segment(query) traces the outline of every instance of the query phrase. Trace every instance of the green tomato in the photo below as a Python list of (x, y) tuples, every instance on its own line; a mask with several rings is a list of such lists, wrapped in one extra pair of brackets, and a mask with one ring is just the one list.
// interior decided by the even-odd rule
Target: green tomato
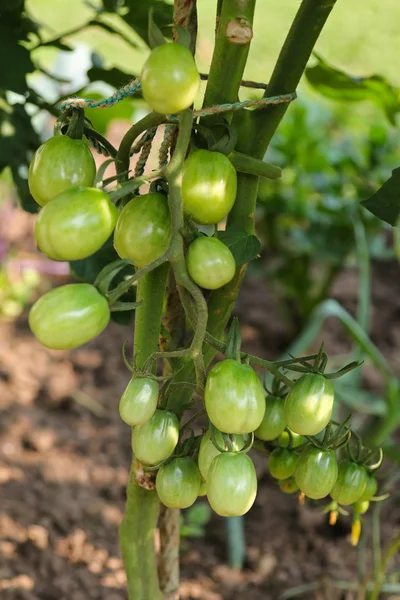
[(177, 43), (165, 43), (153, 49), (142, 70), (140, 78), (143, 97), (152, 109), (162, 114), (174, 114), (190, 107), (194, 102), (200, 83), (200, 78), (192, 54), (189, 49)]
[(376, 494), (378, 487), (378, 483), (376, 479), (371, 473), (367, 472), (367, 478), (366, 485), (365, 489), (362, 494), (358, 500), (360, 502), (369, 501)]
[[(198, 465), (202, 476), (205, 481), (207, 481), (208, 473), (209, 469), (214, 458), (221, 453), (214, 444), (211, 438), (210, 430), (203, 435), (200, 445), (198, 459)], [(245, 443), (244, 437), (241, 435), (237, 435), (233, 444), (235, 450), (240, 450), (244, 447)], [(221, 432), (215, 429), (215, 438), (218, 444), (221, 448), (225, 448), (225, 442)]]
[(352, 504), (360, 499), (365, 490), (367, 482), (367, 473), (365, 467), (349, 460), (345, 459), (339, 463), (338, 476), (336, 482), (330, 493), (333, 500), (343, 505)]
[(320, 499), (326, 497), (331, 491), (336, 482), (338, 474), (338, 466), (335, 452), (330, 450), (322, 450), (312, 446), (307, 446), (301, 453), (298, 459), (294, 474), (296, 483), (301, 491), (307, 496), (312, 499)]
[(218, 289), (231, 281), (235, 274), (236, 266), (234, 258), (228, 247), (216, 238), (200, 237), (191, 243), (188, 249), (186, 260), (188, 272), (191, 277), (196, 284), (205, 289), (213, 290)]
[(170, 457), (173, 453), (178, 442), (179, 436), (179, 423), (175, 414), (169, 411), (161, 410), (157, 409), (151, 418), (143, 424), (135, 426), (132, 431), (132, 449), (134, 454), (139, 461), (147, 465), (156, 465)]
[(66, 261), (81, 260), (93, 254), (102, 247), (111, 234), (117, 221), (118, 212), (106, 193), (98, 189), (79, 187), (62, 192), (40, 211), (35, 227), (35, 235), (38, 246), (41, 251), (53, 260)]
[(134, 376), (129, 383), (120, 400), (119, 407), (119, 412), (122, 420), (130, 426), (141, 425), (150, 419), (153, 415), (157, 407), (158, 395), (158, 385), (156, 380), (150, 377), (144, 377)]
[(184, 212), (192, 217), (199, 224), (216, 224), (225, 218), (232, 208), (235, 201), (237, 188), (237, 175), (235, 169), (227, 157), (222, 153), (205, 150), (196, 150), (186, 159), (183, 170), (182, 191), (182, 196)]
[(161, 466), (157, 474), (156, 481), (156, 487), (159, 498), (164, 505), (169, 508), (178, 508), (182, 509), (187, 508), (195, 502), (199, 494), (201, 479), (200, 473), (195, 461), (188, 457), (178, 457)]
[(278, 442), (281, 447), (287, 448), (291, 440), (291, 448), (296, 448), (304, 444), (306, 440), (303, 436), (296, 433), (292, 431), (288, 428), (279, 435)]
[(104, 330), (110, 320), (110, 313), (107, 301), (98, 291), (95, 287), (89, 284), (82, 283), (61, 286), (50, 291), (36, 301), (29, 312), (29, 324), (32, 332), (43, 345), (52, 349), (64, 350), (75, 348), (84, 344), (98, 335)]
[(288, 395), (285, 401), (285, 415), (286, 421), (290, 429), (299, 434), (304, 435), (315, 435), (322, 431), (331, 419), (334, 396), (334, 387), (332, 382), (320, 374), (305, 374), (297, 380)]
[(252, 461), (246, 453), (238, 453), (224, 452), (215, 457), (212, 462), (208, 475), (207, 484), (207, 496), (211, 507), (218, 514), (225, 517), (232, 516), (240, 516), (245, 514), (250, 509), (254, 502), (257, 491), (257, 481), (256, 472)]
[(146, 266), (164, 254), (168, 248), (171, 234), (171, 219), (167, 199), (164, 195), (157, 193), (149, 193), (132, 199), (123, 209), (119, 216), (114, 233), (114, 246), (120, 258), (130, 258), (136, 267), (141, 268)]
[(30, 191), (37, 204), (43, 206), (64, 191), (77, 186), (92, 186), (96, 175), (96, 167), (94, 159), (85, 140), (77, 140), (64, 135), (58, 135), (48, 140), (37, 149), (29, 166), (28, 181)]
[(355, 513), (359, 515), (365, 514), (367, 511), (369, 507), (370, 503), (367, 499), (367, 501), (361, 501), (359, 500), (354, 503), (353, 503), (352, 507)]
[(210, 420), (216, 428), (227, 433), (235, 433), (242, 434), (252, 432), (259, 427), (265, 413), (265, 403), (264, 392), (259, 379), (253, 369), (248, 365), (241, 364), (234, 359), (226, 359), (213, 367), (210, 371), (207, 378), (204, 397), (207, 413)]
[(287, 479), (293, 475), (294, 473), (297, 462), (297, 454), (290, 450), (283, 448), (275, 448), (272, 452), (269, 458), (269, 470), (272, 477), (281, 480)]
[(260, 440), (269, 441), (276, 439), (284, 430), (286, 426), (284, 411), (284, 403), (282, 399), (274, 396), (268, 395), (266, 398), (265, 411), (263, 419), (259, 427), (256, 429), (255, 434)]
[(206, 481), (201, 480), (200, 486), (198, 494), (199, 497), (202, 497), (206, 495), (207, 493), (207, 485)]
[(283, 492), (287, 494), (292, 494), (298, 491), (299, 489), (295, 481), (294, 477), (290, 477), (290, 478), (283, 480), (279, 480), (278, 483), (281, 490)]

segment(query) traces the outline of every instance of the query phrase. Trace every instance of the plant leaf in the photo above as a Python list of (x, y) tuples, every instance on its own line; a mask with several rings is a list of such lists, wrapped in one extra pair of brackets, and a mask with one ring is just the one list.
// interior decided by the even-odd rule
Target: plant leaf
[(155, 22), (153, 16), (154, 10), (152, 6), (149, 11), (148, 24), (148, 37), (151, 49), (161, 45), (162, 45), (166, 42), (165, 38), (160, 29)]
[(235, 227), (231, 227), (224, 231), (218, 232), (218, 237), (224, 244), (228, 246), (232, 253), (238, 266), (245, 264), (257, 257), (260, 251), (261, 245), (259, 239), (254, 235), (250, 234), (245, 231)]
[(400, 214), (400, 166), (392, 171), (392, 176), (382, 186), (382, 187), (369, 198), (361, 202), (361, 205), (373, 214), (380, 219), (393, 226), (395, 226), (398, 221)]

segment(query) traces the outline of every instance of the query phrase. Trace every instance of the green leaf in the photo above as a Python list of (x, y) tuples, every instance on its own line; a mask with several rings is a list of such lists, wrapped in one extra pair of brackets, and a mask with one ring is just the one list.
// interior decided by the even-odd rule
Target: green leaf
[[(162, 0), (150, 0), (146, 1), (142, 0), (125, 0), (125, 4), (128, 8), (128, 12), (121, 16), (136, 32), (144, 41), (147, 45), (151, 46), (148, 35), (149, 9), (153, 7), (153, 18), (161, 29), (173, 22), (173, 5)], [(165, 35), (170, 35), (167, 31)], [(172, 35), (172, 30), (169, 31)]]
[(20, 45), (18, 38), (20, 34), (23, 40), (21, 31), (16, 31), (8, 25), (7, 20), (2, 20), (0, 27), (1, 50), (0, 57), (0, 87), (5, 90), (10, 90), (23, 95), (27, 89), (26, 74), (34, 71), (34, 66), (31, 60), (29, 52), (27, 49)]
[(70, 266), (73, 272), (81, 279), (93, 284), (102, 269), (111, 263), (119, 260), (119, 257), (113, 246), (113, 237), (111, 236), (103, 246), (95, 253), (89, 257), (82, 260), (70, 261)]
[(374, 75), (367, 77), (355, 77), (331, 66), (318, 56), (318, 64), (312, 67), (306, 68), (306, 76), (308, 81), (319, 93), (328, 98), (341, 101), (361, 101), (370, 100), (383, 109), (391, 124), (395, 125), (395, 116), (400, 109), (399, 94), (399, 89), (394, 87), (383, 77), (379, 75)]
[(226, 230), (218, 232), (218, 237), (224, 244), (228, 246), (232, 253), (238, 266), (245, 264), (257, 257), (260, 251), (261, 245), (259, 239), (254, 235), (250, 234), (245, 231), (235, 227), (231, 227)]
[(387, 180), (379, 190), (369, 198), (361, 202), (361, 205), (373, 214), (380, 219), (393, 226), (395, 226), (398, 221), (400, 214), (400, 166), (392, 171), (392, 175), (389, 180)]
[(159, 28), (155, 22), (153, 16), (154, 10), (152, 6), (149, 11), (148, 24), (148, 37), (151, 49), (158, 46), (163, 45), (166, 41), (164, 36)]

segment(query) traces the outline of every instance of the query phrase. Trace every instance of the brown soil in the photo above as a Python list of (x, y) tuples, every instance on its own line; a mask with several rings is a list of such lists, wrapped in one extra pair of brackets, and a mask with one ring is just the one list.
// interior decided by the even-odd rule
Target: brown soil
[[(1, 491), (0, 514), (0, 596), (2, 600), (122, 600), (126, 598), (124, 573), (120, 556), (117, 533), (124, 509), (124, 497), (131, 455), (129, 428), (120, 421), (117, 410), (118, 400), (129, 378), (121, 357), (121, 346), (130, 335), (130, 331), (113, 324), (98, 339), (73, 352), (55, 352), (44, 349), (30, 334), (25, 313), (16, 321), (0, 323), (0, 475)], [(315, 507), (298, 505), (295, 497), (283, 495), (267, 473), (265, 459), (258, 457), (259, 491), (255, 505), (245, 519), (248, 554), (246, 565), (241, 574), (227, 567), (224, 520), (214, 515), (206, 527), (204, 538), (187, 538), (183, 541), (181, 598), (209, 600), (274, 600), (291, 587), (315, 582), (316, 592), (307, 588), (301, 598), (323, 600), (349, 600), (354, 597), (347, 592), (338, 592), (330, 582), (339, 580), (355, 582), (357, 578), (357, 554), (349, 542), (350, 520), (344, 518), (334, 527), (329, 526), (326, 519)], [(267, 357), (277, 357), (291, 339), (263, 281), (248, 280), (238, 304), (246, 350)], [(398, 264), (381, 264), (375, 268), (373, 292), (374, 304), (372, 338), (395, 368), (399, 369), (400, 324), (398, 302), (400, 287)], [(335, 295), (354, 314), (357, 280), (352, 270), (345, 270), (335, 286)], [(328, 320), (323, 332), (328, 352), (339, 354), (349, 351), (349, 340), (335, 320)], [(388, 539), (400, 522), (400, 507), (391, 501), (383, 511), (383, 537)], [(371, 385), (376, 386), (376, 376), (370, 371)]]

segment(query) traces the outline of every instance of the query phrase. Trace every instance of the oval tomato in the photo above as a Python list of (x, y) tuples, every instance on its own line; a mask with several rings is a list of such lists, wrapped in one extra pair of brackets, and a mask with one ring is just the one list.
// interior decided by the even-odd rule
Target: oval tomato
[(370, 503), (367, 499), (367, 501), (361, 501), (359, 500), (354, 503), (353, 503), (352, 507), (355, 513), (359, 515), (365, 514), (367, 511), (369, 507)]
[(118, 216), (118, 212), (106, 193), (98, 189), (80, 187), (66, 190), (55, 198), (40, 211), (35, 227), (35, 236), (39, 249), (53, 260), (66, 261), (80, 260), (94, 254), (107, 241), (115, 226)]
[(366, 486), (362, 494), (358, 500), (360, 502), (369, 501), (376, 494), (378, 487), (378, 483), (376, 479), (371, 473), (367, 472), (367, 477)]
[(227, 157), (222, 153), (205, 150), (196, 150), (186, 159), (183, 170), (182, 191), (183, 208), (185, 213), (191, 216), (199, 224), (216, 224), (226, 217), (232, 208), (235, 201), (237, 188), (237, 175), (235, 169)]
[(287, 479), (292, 476), (295, 470), (297, 459), (298, 458), (296, 453), (290, 450), (283, 448), (275, 448), (270, 455), (268, 463), (270, 473), (272, 477), (280, 480)]
[(283, 492), (287, 494), (292, 494), (298, 491), (298, 487), (293, 476), (289, 478), (284, 480), (279, 480), (278, 483), (281, 490)]
[(200, 77), (190, 50), (182, 45), (175, 43), (165, 43), (153, 49), (142, 70), (140, 78), (143, 97), (152, 109), (162, 114), (173, 114), (189, 108), (194, 102), (200, 83)]
[(286, 426), (284, 411), (284, 402), (281, 398), (270, 395), (266, 397), (265, 411), (263, 419), (259, 427), (256, 429), (255, 434), (260, 440), (269, 441), (276, 439), (284, 430)]
[(253, 369), (248, 365), (241, 364), (234, 359), (227, 359), (213, 366), (207, 377), (204, 396), (207, 413), (210, 420), (216, 428), (227, 433), (249, 433), (257, 429), (263, 418), (265, 410), (264, 392), (261, 383)]
[(367, 473), (365, 467), (347, 459), (346, 459), (340, 462), (338, 470), (338, 476), (335, 484), (330, 493), (333, 500), (343, 505), (352, 504), (358, 500), (359, 500), (365, 490), (367, 482)]
[(169, 508), (178, 508), (183, 509), (192, 505), (198, 497), (201, 481), (200, 473), (195, 461), (188, 457), (178, 457), (161, 466), (157, 474), (156, 481), (156, 487), (158, 495), (162, 503)]
[(171, 222), (167, 199), (164, 195), (157, 193), (149, 193), (132, 199), (123, 209), (120, 214), (116, 226), (114, 236), (114, 246), (120, 258), (130, 258), (136, 267), (141, 268), (152, 262), (164, 254), (168, 248), (171, 232)]
[(301, 453), (298, 459), (294, 474), (296, 483), (300, 489), (304, 494), (312, 499), (320, 499), (326, 497), (331, 491), (336, 482), (338, 474), (338, 466), (335, 452), (330, 450), (321, 450), (315, 447), (307, 446)]
[(58, 135), (48, 140), (37, 149), (29, 166), (28, 181), (30, 192), (37, 203), (42, 207), (62, 192), (70, 188), (78, 186), (92, 186), (96, 175), (96, 167), (94, 159), (85, 140), (77, 140), (64, 135)]
[(132, 431), (132, 449), (134, 454), (139, 461), (147, 465), (156, 465), (170, 457), (173, 453), (178, 442), (179, 436), (179, 423), (175, 414), (169, 411), (157, 409), (152, 417), (143, 424), (135, 426)]
[(203, 497), (204, 496), (207, 494), (207, 486), (206, 481), (201, 480), (200, 486), (198, 494), (199, 497)]
[(243, 453), (236, 453), (224, 452), (214, 458), (208, 473), (207, 486), (207, 496), (211, 507), (218, 514), (225, 517), (232, 516), (240, 516), (246, 513), (250, 509), (254, 502), (257, 491), (257, 479), (254, 464), (247, 454)]
[(120, 400), (119, 407), (119, 412), (122, 420), (126, 423), (131, 426), (143, 424), (152, 417), (157, 407), (158, 397), (158, 385), (156, 380), (150, 377), (133, 376)]
[(306, 440), (303, 436), (296, 433), (292, 431), (287, 427), (286, 430), (282, 432), (279, 436), (278, 442), (281, 447), (287, 448), (291, 442), (291, 448), (296, 448), (304, 444)]
[[(207, 481), (208, 473), (209, 469), (214, 458), (221, 453), (214, 444), (211, 438), (210, 431), (207, 431), (203, 436), (200, 445), (198, 459), (198, 465), (202, 476), (205, 481)], [(233, 445), (235, 450), (240, 450), (245, 446), (245, 441), (242, 435), (237, 435)], [(225, 448), (225, 441), (220, 431), (215, 430), (215, 438), (218, 444), (221, 448)]]
[(218, 289), (231, 281), (235, 274), (236, 266), (234, 258), (228, 247), (216, 238), (199, 237), (190, 244), (186, 258), (187, 268), (190, 276), (196, 284), (205, 289), (213, 290)]
[(107, 301), (98, 291), (95, 287), (89, 284), (82, 283), (80, 284), (70, 284), (53, 289), (37, 300), (30, 310), (29, 317), (29, 324), (32, 331), (41, 343), (48, 348), (65, 350), (75, 348), (84, 344), (98, 335), (104, 330), (110, 320), (110, 313)]
[(316, 435), (325, 428), (331, 418), (334, 398), (334, 387), (332, 382), (320, 374), (314, 374), (310, 373), (304, 375), (297, 380), (288, 395), (285, 401), (285, 418), (290, 429), (299, 434), (306, 435)]

